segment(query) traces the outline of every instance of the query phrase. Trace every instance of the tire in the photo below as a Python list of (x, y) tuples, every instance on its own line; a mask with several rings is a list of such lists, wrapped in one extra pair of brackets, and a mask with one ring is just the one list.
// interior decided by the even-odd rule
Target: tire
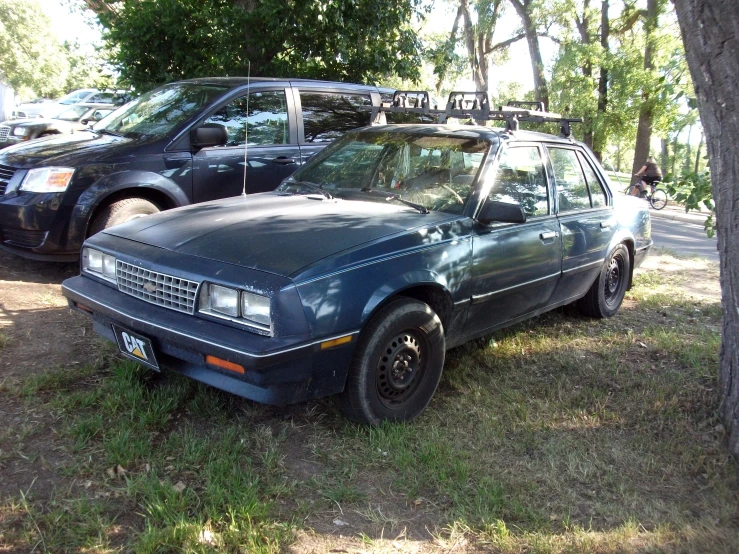
[(339, 407), (350, 418), (360, 422), (376, 425), (384, 421), (409, 421), (419, 415), (428, 404), (435, 392), (441, 376), (445, 357), (445, 338), (441, 321), (427, 304), (414, 299), (400, 297), (392, 301), (373, 317), (362, 332), (351, 363), (345, 389), (338, 397)]
[(596, 318), (606, 318), (615, 315), (622, 304), (631, 274), (631, 262), (628, 250), (624, 244), (619, 244), (608, 256), (598, 276), (587, 293), (578, 303), (579, 307), (584, 314)]
[(88, 237), (110, 227), (141, 217), (160, 212), (159, 208), (151, 201), (141, 198), (133, 197), (116, 201), (103, 208), (94, 218), (89, 228)]
[(667, 204), (667, 195), (664, 189), (656, 188), (652, 194), (650, 198), (650, 203), (652, 207), (656, 210), (660, 210), (664, 208)]

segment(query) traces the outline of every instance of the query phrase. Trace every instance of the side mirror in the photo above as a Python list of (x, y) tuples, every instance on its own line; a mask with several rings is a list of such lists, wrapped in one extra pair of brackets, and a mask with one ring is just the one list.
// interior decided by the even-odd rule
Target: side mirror
[(83, 125), (89, 125), (87, 124), (91, 121), (88, 119), (82, 119), (81, 121), (80, 119), (80, 124)]
[(494, 222), (515, 223), (522, 223), (526, 222), (526, 214), (522, 206), (517, 203), (510, 203), (490, 200), (486, 200), (477, 218), (480, 223), (489, 224)]
[(228, 134), (226, 128), (222, 125), (215, 123), (207, 123), (191, 130), (191, 143), (194, 148), (198, 149), (215, 146), (221, 146), (226, 144), (228, 140)]

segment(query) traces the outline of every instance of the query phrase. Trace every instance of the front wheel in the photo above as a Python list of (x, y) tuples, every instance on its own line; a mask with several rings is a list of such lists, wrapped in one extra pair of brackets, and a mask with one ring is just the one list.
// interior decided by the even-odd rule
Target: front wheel
[(655, 189), (650, 198), (650, 203), (652, 207), (656, 210), (661, 210), (666, 206), (667, 202), (667, 195), (664, 189), (659, 188)]
[(402, 297), (391, 301), (372, 318), (361, 335), (351, 363), (345, 389), (338, 397), (340, 409), (351, 419), (375, 425), (385, 421), (408, 421), (418, 416), (428, 404), (437, 388), (441, 376), (445, 354), (445, 341), (443, 328), (439, 318), (427, 304), (414, 299)]
[(135, 197), (133, 198), (127, 198), (116, 201), (103, 208), (95, 217), (89, 228), (88, 237), (110, 227), (141, 217), (160, 212), (159, 208), (153, 203), (147, 199)]
[(631, 274), (631, 262), (628, 250), (624, 244), (619, 244), (609, 255), (601, 269), (600, 274), (584, 297), (579, 302), (579, 306), (582, 312), (591, 317), (600, 318), (606, 318), (615, 315), (619, 309), (623, 301)]

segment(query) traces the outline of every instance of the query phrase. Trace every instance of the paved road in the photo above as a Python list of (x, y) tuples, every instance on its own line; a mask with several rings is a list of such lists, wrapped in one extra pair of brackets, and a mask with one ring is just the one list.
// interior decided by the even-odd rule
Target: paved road
[(702, 225), (656, 217), (652, 217), (652, 237), (656, 248), (667, 248), (681, 255), (694, 255), (708, 258), (714, 261), (719, 261), (716, 237), (709, 239), (706, 235)]

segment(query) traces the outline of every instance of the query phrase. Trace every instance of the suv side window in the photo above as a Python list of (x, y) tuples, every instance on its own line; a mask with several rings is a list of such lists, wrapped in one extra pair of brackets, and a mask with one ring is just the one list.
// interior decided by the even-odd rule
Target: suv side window
[(559, 207), (559, 213), (563, 212), (590, 209), (591, 205), (587, 183), (575, 150), (549, 147), (549, 152), (558, 193)]
[(114, 97), (113, 93), (100, 93), (95, 95), (91, 98), (86, 101), (92, 103), (113, 103), (113, 99)]
[(228, 140), (225, 146), (243, 146), (246, 141), (246, 135), (248, 130), (248, 145), (266, 145), (285, 144), (289, 143), (287, 105), (284, 91), (265, 91), (263, 92), (253, 92), (248, 95), (248, 115), (247, 111), (247, 95), (237, 98), (227, 105), (221, 108), (205, 120), (205, 123), (217, 123), (225, 126), (228, 133)]
[(489, 200), (520, 204), (529, 218), (549, 214), (548, 191), (545, 173), (540, 151), (537, 146), (508, 147), (501, 155), (498, 165), (493, 186), (488, 196)]
[(299, 95), (301, 100), (305, 143), (318, 143), (331, 142), (343, 135), (348, 130), (369, 125), (371, 117), (371, 111), (366, 109), (372, 105), (369, 95), (319, 92), (312, 92), (301, 90)]
[(594, 208), (599, 208), (607, 206), (607, 198), (604, 190), (595, 172), (585, 158), (582, 152), (577, 152), (578, 158), (582, 166), (585, 176), (590, 194), (593, 209)]

